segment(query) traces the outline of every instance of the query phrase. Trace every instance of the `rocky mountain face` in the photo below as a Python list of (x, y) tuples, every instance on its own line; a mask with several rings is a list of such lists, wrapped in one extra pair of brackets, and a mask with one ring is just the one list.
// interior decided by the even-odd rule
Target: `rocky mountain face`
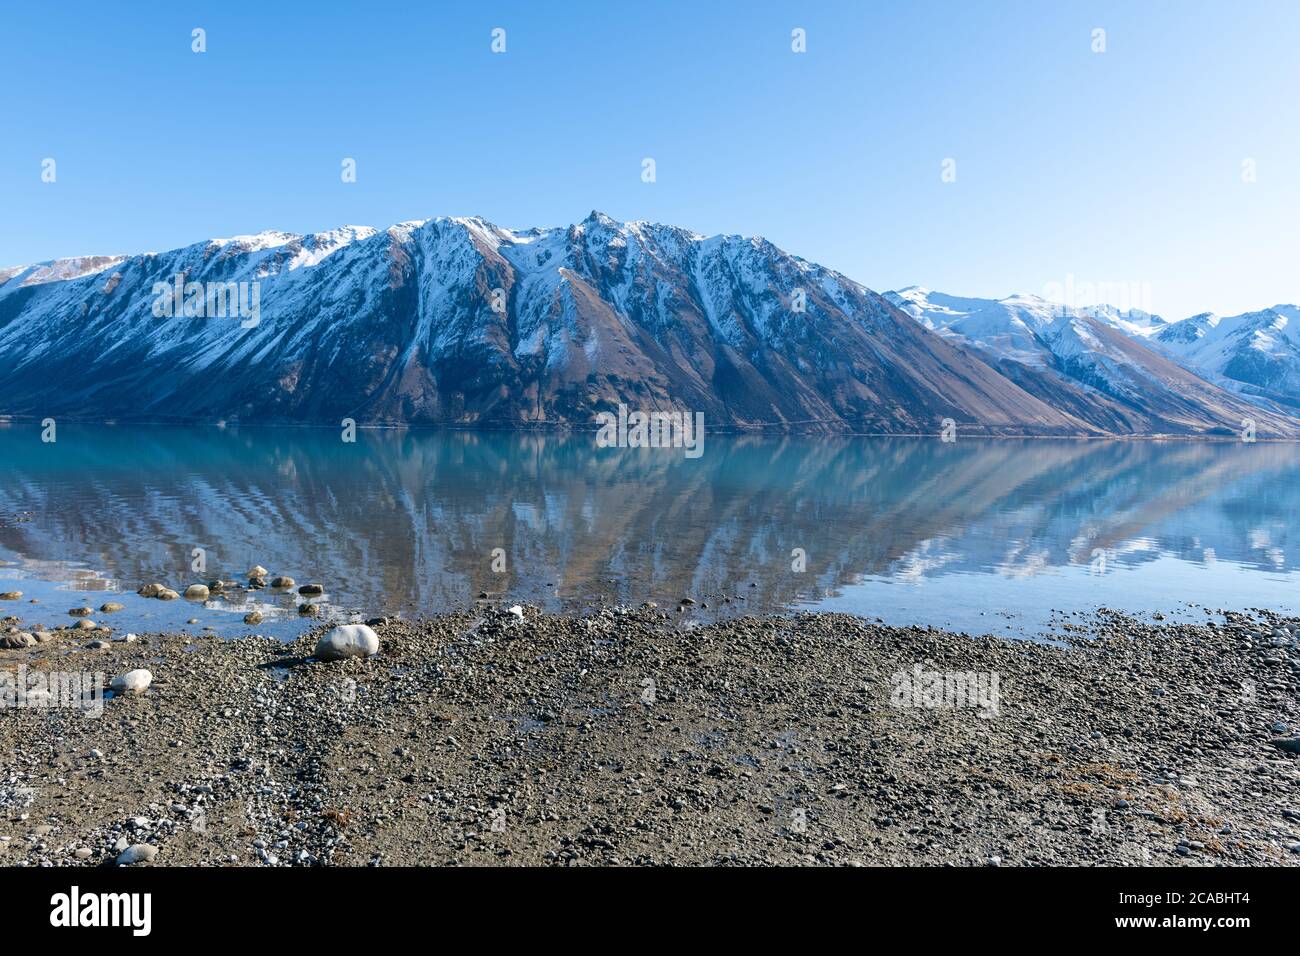
[[(1300, 307), (1287, 305), (1226, 317), (1207, 312), (1174, 323), (1138, 310), (1123, 311), (1107, 306), (1073, 310), (1034, 296), (1019, 295), (997, 300), (953, 296), (917, 287), (885, 293), (885, 297), (926, 327), (961, 343), (979, 348), (993, 363), (1013, 362), (1038, 368), (1076, 365), (1072, 357), (1082, 357), (1100, 379), (1103, 392), (1123, 387), (1104, 365), (1105, 346), (1086, 340), (1089, 335), (1109, 341), (1126, 357), (1117, 358), (1119, 366), (1153, 366), (1148, 350), (1171, 361), (1196, 378), (1235, 393), (1259, 407), (1290, 417), (1300, 408)], [(1166, 383), (1178, 394), (1187, 395), (1188, 381), (1180, 378)], [(1154, 402), (1158, 389), (1152, 391), (1149, 380), (1142, 388)], [(1198, 393), (1203, 385), (1190, 384)]]
[(1180, 361), (1244, 395), (1269, 402), (1292, 411), (1300, 407), (1300, 306), (1279, 304), (1267, 309), (1226, 317), (1205, 313), (1170, 324), (1152, 335), (1153, 342)]
[(1121, 312), (1111, 309), (1071, 309), (1034, 296), (1017, 295), (1000, 300), (958, 297), (914, 287), (884, 294), (886, 298), (927, 328), (964, 347), (974, 348), (1003, 374), (1033, 394), (1115, 434), (1218, 432), (1223, 424), (1229, 432), (1238, 431), (1245, 418), (1257, 422), (1257, 428), (1275, 435), (1289, 435), (1293, 428), (1284, 409), (1252, 403), (1213, 382), (1193, 366), (1179, 361), (1155, 340), (1176, 327), (1143, 312)]
[[(788, 254), (762, 239), (700, 235), (672, 226), (613, 220), (595, 212), (578, 224), (554, 229), (507, 230), (477, 218), (437, 218), (378, 230), (354, 226), (309, 236), (270, 232), (131, 257), (86, 257), (0, 271), (0, 414), (18, 417), (135, 420), (414, 424), (491, 427), (594, 426), (596, 413), (624, 403), (631, 408), (703, 412), (708, 429), (935, 433), (944, 417), (954, 419), (962, 433), (1078, 435), (1233, 432), (1249, 412), (1263, 434), (1293, 434), (1298, 425), (1207, 382), (1104, 323), (1081, 319), (1013, 330), (1014, 357), (989, 348), (978, 336), (928, 328), (892, 302), (833, 271)], [(253, 308), (214, 316), (214, 294)]]

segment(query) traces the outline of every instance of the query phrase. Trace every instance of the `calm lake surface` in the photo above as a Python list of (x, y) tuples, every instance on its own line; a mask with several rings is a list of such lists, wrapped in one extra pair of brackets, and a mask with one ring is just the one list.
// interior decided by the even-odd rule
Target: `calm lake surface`
[[(24, 598), (0, 606), (29, 625), (71, 623), (68, 608), (118, 599), (128, 610), (96, 618), (122, 631), (211, 628), (222, 634), (270, 633), (289, 638), (311, 624), (297, 615), (298, 595), (240, 591), (230, 600), (158, 602), (135, 597), (141, 583), (157, 580), (176, 588), (221, 577), (243, 581), (251, 565), (326, 587), (325, 616), (413, 615), (472, 606), (478, 594), (577, 612), (597, 602), (655, 602), (670, 610), (686, 595), (708, 604), (681, 617), (701, 621), (714, 614), (823, 609), (982, 633), (1039, 637), (1077, 613), (1101, 607), (1205, 620), (1204, 608), (1297, 610), (1299, 548), (1289, 546), (1300, 509), (1300, 446), (1271, 444), (899, 439), (787, 439), (707, 436), (702, 457), (688, 460), (679, 449), (598, 449), (591, 435), (362, 430), (350, 445), (333, 429), (62, 426), (50, 445), (35, 426), (0, 426), (0, 591), (21, 590)], [(255, 605), (267, 618), (247, 627), (241, 617)], [(205, 551), (206, 571), (191, 571), (196, 547)], [(796, 548), (806, 554), (806, 571), (794, 571)], [(494, 571), (494, 548), (503, 551), (505, 571)]]

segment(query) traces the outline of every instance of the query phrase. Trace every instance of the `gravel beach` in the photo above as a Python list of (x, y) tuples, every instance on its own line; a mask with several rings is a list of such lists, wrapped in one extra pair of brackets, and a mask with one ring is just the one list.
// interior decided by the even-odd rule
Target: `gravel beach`
[(1058, 645), (979, 638), (830, 614), (736, 618), (695, 625), (689, 610), (601, 608), (582, 618), (487, 605), (422, 621), (374, 620), (379, 654), (327, 662), (312, 658), (324, 626), (293, 642), (147, 633), (130, 642), (87, 631), (61, 630), (32, 645), (0, 650), (0, 673), (93, 672), (109, 681), (135, 670), (150, 672), (147, 690), (104, 698), (98, 717), (65, 706), (0, 709), (0, 864), (7, 865), (626, 865), (1300, 865), (1299, 623), (1262, 613), (1194, 625), (1143, 622), (1107, 611), (1079, 621)]

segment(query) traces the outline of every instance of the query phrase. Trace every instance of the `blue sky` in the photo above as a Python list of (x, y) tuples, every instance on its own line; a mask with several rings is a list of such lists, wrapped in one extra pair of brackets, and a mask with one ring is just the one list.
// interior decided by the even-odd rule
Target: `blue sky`
[[(347, 223), (379, 226), (435, 215), (479, 215), (511, 227), (574, 223), (595, 207), (617, 218), (666, 221), (708, 233), (756, 234), (881, 290), (914, 283), (966, 296), (1038, 292), (1072, 282), (1141, 288), (1155, 310), (1175, 318), (1206, 309), (1227, 313), (1300, 299), (1300, 2), (935, 2), (693, 3), (220, 3), (7, 5), (0, 34), (0, 81), (8, 94), (0, 136), (0, 266), (89, 253), (132, 253), (269, 228), (308, 233)], [(357, 182), (340, 182), (342, 158), (356, 158)], [(791, 52), (791, 29), (807, 30), (807, 53)], [(190, 51), (194, 27), (207, 30), (207, 53)], [(506, 29), (506, 54), (489, 49), (494, 27)], [(656, 182), (641, 181), (644, 157), (656, 159)], [(40, 181), (46, 157), (56, 160), (56, 182)], [(955, 159), (956, 181), (942, 182), (942, 162)], [(1105, 53), (1092, 52), (1095, 28), (1105, 29)], [(1254, 161), (1256, 182), (1243, 182), (1245, 160)]]

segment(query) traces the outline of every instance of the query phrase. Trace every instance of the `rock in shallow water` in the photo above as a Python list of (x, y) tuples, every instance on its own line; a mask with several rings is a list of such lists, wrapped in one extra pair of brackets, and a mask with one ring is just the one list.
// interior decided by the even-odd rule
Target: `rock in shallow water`
[(0, 593), (0, 600), (6, 600), (15, 601), (21, 599), (23, 592), (19, 591), (10, 591), (6, 592)]
[(258, 611), (251, 611), (244, 616), (243, 620), (245, 624), (254, 625), (261, 623), (263, 619), (263, 615)]
[(277, 576), (271, 582), (271, 586), (275, 588), (282, 588), (286, 589), (293, 588), (296, 582), (292, 577), (282, 576)]
[(379, 639), (373, 629), (364, 624), (341, 625), (320, 636), (314, 655), (322, 660), (338, 660), (347, 658), (371, 656), (379, 652)]
[(124, 605), (116, 602), (107, 602), (100, 606), (101, 613), (115, 613), (124, 610)]
[(210, 593), (208, 587), (201, 584), (191, 584), (186, 590), (184, 595), (187, 599), (196, 600), (204, 600), (208, 599)]
[(318, 596), (324, 593), (323, 585), (314, 583), (304, 585), (298, 589), (300, 595), (307, 596)]
[(145, 669), (136, 669), (114, 678), (111, 684), (111, 689), (117, 694), (141, 694), (145, 692), (152, 682), (152, 673)]

